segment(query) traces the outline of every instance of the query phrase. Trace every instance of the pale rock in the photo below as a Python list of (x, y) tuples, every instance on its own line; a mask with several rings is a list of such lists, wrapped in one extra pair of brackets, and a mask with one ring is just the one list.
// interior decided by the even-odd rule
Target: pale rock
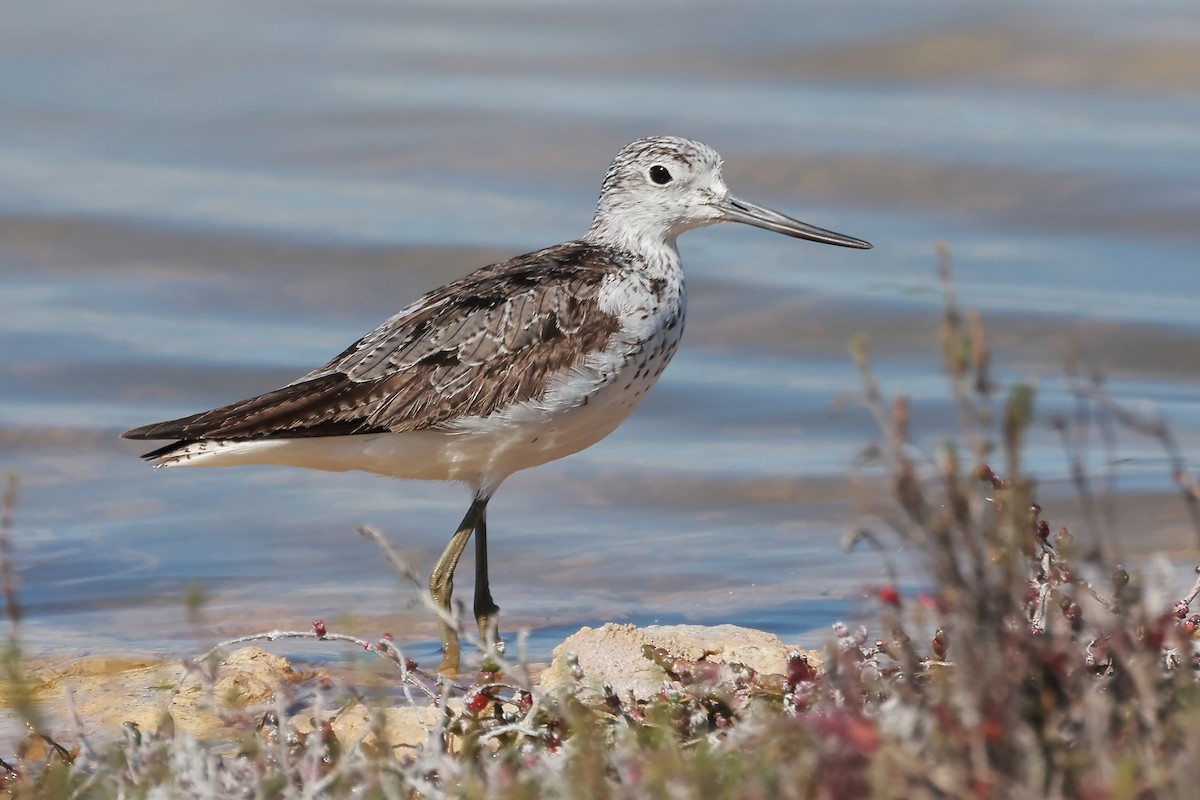
[[(118, 731), (125, 722), (135, 723), (143, 733), (153, 733), (169, 712), (176, 733), (185, 732), (204, 739), (223, 736), (231, 733), (210, 702), (202, 680), (179, 662), (164, 662), (138, 658), (98, 657), (81, 659), (63, 666), (42, 668), (30, 675), (36, 696), (48, 719), (65, 719), (68, 694), (85, 731)], [(279, 686), (312, 677), (294, 672), (287, 660), (257, 647), (245, 647), (232, 653), (219, 667), (212, 699), (223, 711), (237, 711), (267, 702)]]
[[(722, 665), (722, 677), (727, 678), (733, 673), (727, 666), (735, 661), (762, 674), (785, 674), (788, 652), (797, 648), (785, 646), (774, 634), (732, 625), (705, 626), (687, 625), (637, 627), (632, 624), (608, 623), (597, 629), (585, 627), (569, 637), (554, 650), (552, 663), (541, 676), (540, 684), (543, 689), (553, 691), (568, 690), (576, 685), (567, 656), (573, 653), (583, 674), (582, 686), (597, 694), (609, 683), (622, 698), (631, 690), (635, 698), (642, 700), (656, 696), (669, 675), (643, 653), (644, 644), (663, 649), (673, 658), (713, 662)], [(810, 663), (819, 664), (819, 653), (807, 652)]]

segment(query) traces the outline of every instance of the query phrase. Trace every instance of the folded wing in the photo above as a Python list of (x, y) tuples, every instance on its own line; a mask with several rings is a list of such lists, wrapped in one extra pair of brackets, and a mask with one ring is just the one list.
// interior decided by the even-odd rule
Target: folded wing
[(598, 307), (597, 293), (609, 269), (588, 244), (569, 243), (489, 266), (429, 294), (383, 323), (319, 369), (277, 390), (191, 416), (136, 428), (123, 434), (125, 438), (181, 440), (146, 456), (158, 457), (194, 441), (310, 437), (409, 431), (434, 427), (462, 417), (485, 416), (507, 406), (540, 397), (555, 374), (581, 363), (590, 353), (605, 349), (619, 321)]

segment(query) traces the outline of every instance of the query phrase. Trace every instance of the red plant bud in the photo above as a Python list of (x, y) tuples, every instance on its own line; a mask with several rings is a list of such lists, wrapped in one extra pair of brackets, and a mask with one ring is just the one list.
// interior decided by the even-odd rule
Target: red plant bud
[(816, 671), (809, 663), (807, 656), (800, 653), (792, 653), (788, 655), (786, 678), (788, 685), (794, 688), (797, 684), (811, 682), (816, 679)]
[(1147, 646), (1154, 650), (1158, 650), (1162, 648), (1165, 638), (1168, 624), (1171, 619), (1171, 615), (1167, 614), (1162, 614), (1148, 625), (1144, 633), (1144, 640)]
[(327, 631), (325, 623), (323, 619), (318, 618), (312, 621), (312, 627), (316, 636), (321, 639), (325, 638)]
[(1176, 618), (1181, 620), (1187, 618), (1190, 610), (1187, 602), (1183, 600), (1178, 600), (1174, 606), (1173, 613)]
[(464, 706), (469, 713), (473, 715), (478, 715), (487, 708), (492, 699), (482, 692), (472, 692), (467, 695), (464, 701)]
[(883, 586), (876, 589), (876, 596), (879, 601), (887, 605), (895, 607), (899, 607), (901, 603), (900, 595), (897, 589), (892, 586)]

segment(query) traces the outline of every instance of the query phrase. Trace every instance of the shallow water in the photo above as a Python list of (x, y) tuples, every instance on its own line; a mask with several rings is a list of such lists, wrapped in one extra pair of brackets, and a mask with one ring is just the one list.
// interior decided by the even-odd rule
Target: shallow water
[[(1072, 407), (1056, 374), (1066, 355), (1080, 348), (1108, 371), (1114, 396), (1167, 418), (1187, 453), (1200, 445), (1200, 271), (1194, 268), (1200, 195), (1199, 16), (1183, 1), (1134, 20), (1119, 0), (981, 7), (946, 2), (760, 3), (734, 13), (723, 6), (608, 4), (602, 13), (531, 1), (506, 6), (345, 2), (172, 4), (119, 0), (92, 8), (18, 1), (0, 31), (5, 60), (0, 103), (0, 466), (21, 476), (15, 543), (29, 646), (62, 653), (132, 649), (185, 653), (214, 638), (326, 617), (371, 635), (388, 628), (422, 659), (434, 658), (433, 626), (356, 526), (378, 525), (421, 572), (430, 566), (467, 505), (462, 488), (266, 468), (149, 471), (119, 431), (264, 391), (300, 376), (424, 291), (491, 261), (578, 235), (586, 226), (603, 169), (620, 145), (645, 133), (682, 133), (718, 147), (736, 193), (877, 245), (870, 253), (837, 250), (725, 225), (682, 238), (691, 304), (684, 347), (641, 409), (606, 442), (564, 461), (512, 477), (491, 505), (493, 583), (507, 629), (527, 628), (536, 659), (577, 626), (612, 620), (752, 624), (810, 644), (861, 607), (863, 587), (881, 579), (876, 556), (840, 552), (841, 532), (858, 522), (871, 492), (846, 476), (874, 430), (864, 410), (830, 406), (859, 385), (844, 345), (858, 329), (872, 331), (877, 371), (886, 388), (912, 396), (916, 442), (932, 450), (953, 420), (934, 349), (941, 297), (934, 276), (933, 241), (950, 245), (962, 302), (984, 310), (1001, 378), (1035, 378), (1044, 415)], [(1128, 435), (1120, 442), (1121, 542), (1132, 556), (1197, 557), (1158, 446)], [(1057, 519), (1077, 519), (1058, 440), (1044, 427), (1028, 453)], [(193, 580), (210, 596), (202, 624), (188, 623), (181, 597)]]

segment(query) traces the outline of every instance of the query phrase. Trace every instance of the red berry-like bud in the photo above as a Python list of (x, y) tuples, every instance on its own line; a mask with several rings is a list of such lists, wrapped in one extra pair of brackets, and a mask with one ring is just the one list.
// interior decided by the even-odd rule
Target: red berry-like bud
[(1064, 617), (1071, 621), (1075, 621), (1082, 618), (1082, 608), (1076, 603), (1070, 603), (1063, 611)]
[(1154, 650), (1158, 650), (1162, 648), (1165, 639), (1167, 628), (1171, 615), (1166, 614), (1162, 614), (1148, 625), (1144, 633), (1145, 641), (1148, 647)]
[(478, 715), (487, 708), (491, 701), (489, 697), (484, 693), (480, 692), (472, 692), (465, 697), (464, 704), (465, 709), (473, 715)]
[(786, 677), (788, 685), (794, 688), (797, 684), (811, 682), (816, 679), (816, 671), (809, 663), (807, 656), (801, 653), (790, 653), (788, 656)]
[(1188, 616), (1190, 610), (1187, 601), (1181, 600), (1175, 603), (1173, 612), (1175, 617), (1182, 620)]
[(418, 662), (414, 658), (410, 657), (406, 657), (404, 660), (405, 669), (410, 671), (418, 669)]
[(1037, 524), (1037, 534), (1041, 540), (1045, 541), (1048, 539), (1050, 532), (1050, 528), (1049, 523), (1045, 520), (1039, 520)]
[(390, 642), (394, 641), (393, 635), (389, 632), (384, 632), (381, 637), (384, 640)]
[(899, 607), (901, 603), (900, 595), (897, 589), (892, 586), (881, 586), (876, 591), (876, 596), (879, 601), (887, 605), (895, 607)]
[(1198, 627), (1197, 619), (1194, 617), (1181, 622), (1181, 627), (1185, 634), (1190, 636), (1194, 634)]
[(312, 627), (314, 632), (317, 637), (322, 639), (326, 637), (327, 631), (325, 623), (323, 619), (318, 618), (312, 621)]

